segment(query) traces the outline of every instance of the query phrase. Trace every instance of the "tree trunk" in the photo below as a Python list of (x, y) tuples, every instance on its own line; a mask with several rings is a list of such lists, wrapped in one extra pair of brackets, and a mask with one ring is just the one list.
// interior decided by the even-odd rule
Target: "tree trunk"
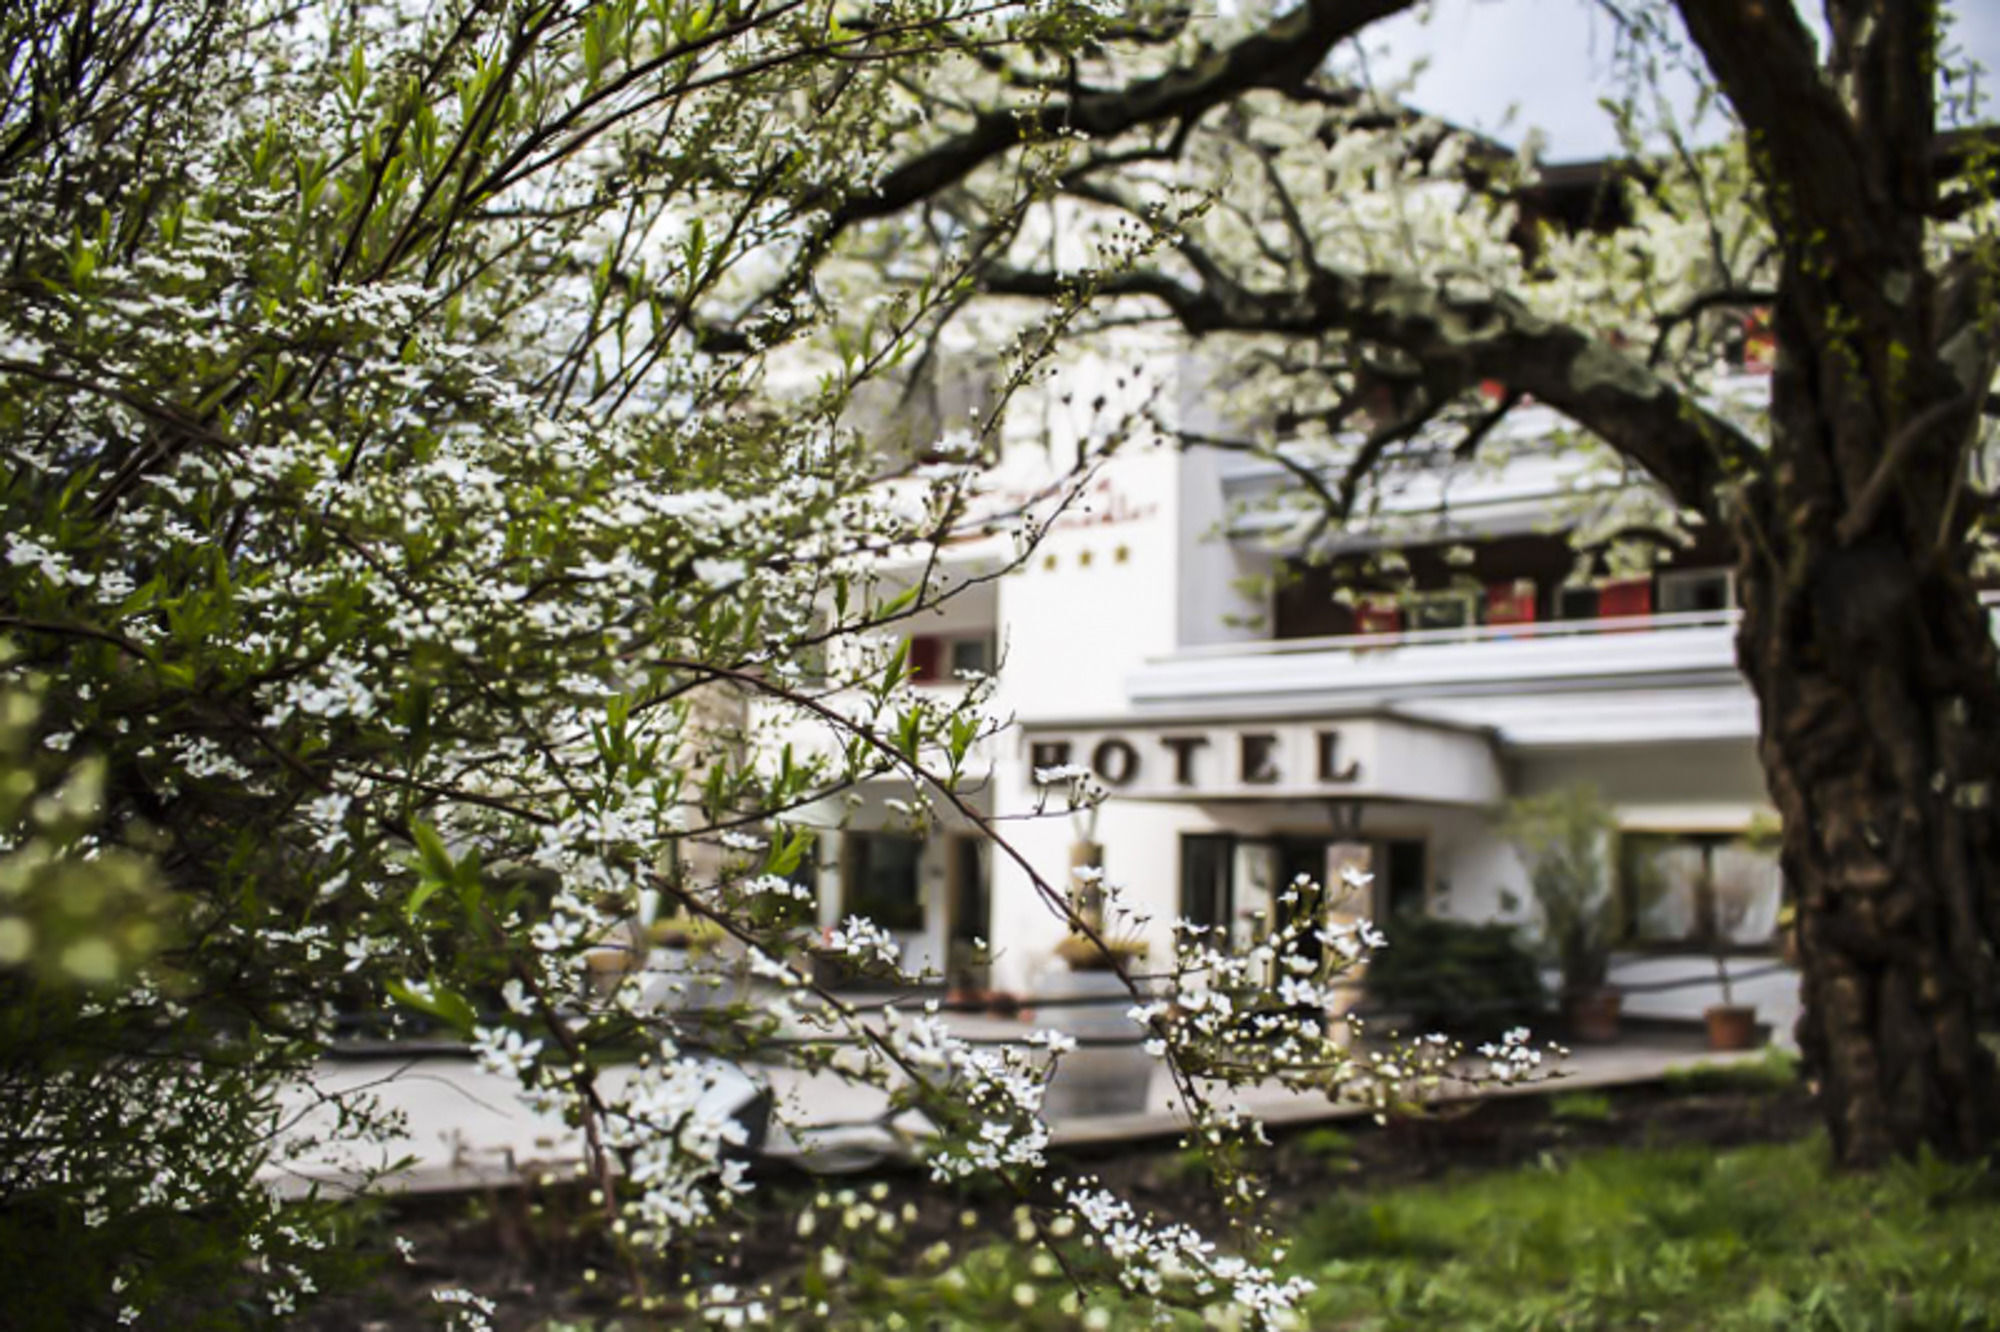
[[(1995, 779), (2000, 766), (2000, 665), (1965, 562), (1958, 494), (1967, 419), (1949, 376), (1930, 376), (1929, 405), (1916, 392), (1927, 380), (1921, 365), (1904, 381), (1912, 401), (1886, 404), (1852, 353), (1806, 335), (1815, 312), (1780, 304), (1780, 367), (1773, 383), (1772, 472), (1738, 507), (1744, 611), (1738, 659), (1761, 704), (1760, 757), (1784, 825), (1783, 868), (1796, 901), (1805, 990), (1799, 1036), (1840, 1164), (1865, 1168), (1925, 1146), (1952, 1159), (1987, 1151), (2000, 1121), (1994, 1058), (1979, 1036), (1995, 1015), (1995, 947), (2000, 938), (2000, 836), (1996, 836)], [(1906, 458), (1886, 503), (1857, 501), (1892, 452)], [(1926, 427), (1936, 438), (1904, 440), (1875, 424), (1890, 415)]]

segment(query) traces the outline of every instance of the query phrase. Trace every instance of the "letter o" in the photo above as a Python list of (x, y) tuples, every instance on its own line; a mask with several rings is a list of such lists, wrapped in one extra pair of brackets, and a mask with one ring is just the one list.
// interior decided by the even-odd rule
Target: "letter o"
[(1091, 766), (1104, 781), (1113, 786), (1124, 787), (1137, 775), (1140, 765), (1139, 754), (1131, 744), (1120, 738), (1113, 737), (1101, 741), (1092, 752)]

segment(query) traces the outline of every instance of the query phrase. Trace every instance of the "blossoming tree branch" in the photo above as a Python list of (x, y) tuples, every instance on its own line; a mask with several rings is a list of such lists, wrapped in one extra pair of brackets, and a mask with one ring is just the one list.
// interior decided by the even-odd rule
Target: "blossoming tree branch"
[[(1040, 1243), (1078, 1286), (1281, 1321), (1300, 1287), (1273, 1274), (1245, 1179), (1220, 1171), (1247, 1222), (1234, 1236), (1203, 1236), (1051, 1170), (1040, 1102), (1063, 1039), (995, 1051), (957, 1039), (935, 1013), (864, 1009), (818, 982), (821, 962), (896, 979), (894, 941), (859, 917), (824, 936), (800, 924), (792, 875), (807, 845), (798, 812), (889, 774), (967, 819), (965, 755), (996, 726), (976, 680), (955, 701), (911, 690), (897, 627), (963, 589), (939, 576), (891, 587), (880, 567), (975, 532), (1011, 534), (1018, 562), (1090, 469), (1011, 509), (979, 503), (982, 452), (1085, 305), (1070, 299), (1011, 323), (992, 407), (935, 442), (858, 426), (857, 393), (900, 376), (1078, 157), (1077, 133), (1109, 136), (1189, 105), (1181, 72), (1146, 79), (1099, 124), (1059, 79), (1020, 74), (1116, 50), (1174, 60), (1189, 18), (971, 0), (893, 0), (865, 8), (787, 0), (472, 0), (315, 6), (194, 0), (25, 1), (0, 14), (0, 531), (0, 754), (0, 1252), (20, 1317), (44, 1325), (250, 1323), (299, 1311), (347, 1265), (359, 1214), (331, 1195), (281, 1202), (263, 1180), (289, 1165), (281, 1100), (357, 1016), (453, 1033), (581, 1135), (605, 1239), (636, 1307), (686, 1310), (674, 1258), (751, 1184), (696, 1048), (799, 1065), (877, 1086), (930, 1122), (922, 1149), (934, 1179), (994, 1178), (1019, 1196)], [(1134, 998), (1199, 1139), (1222, 1160), (1257, 1128), (1217, 1091), (1259, 1080), (1388, 1108), (1444, 1082), (1520, 1078), (1537, 1055), (1517, 1036), (1469, 1070), (1448, 1041), (1354, 1052), (1322, 1000), (1371, 937), (1299, 917), (1246, 956), (1198, 937)], [(650, 899), (714, 935), (755, 979), (754, 997), (698, 1009), (660, 1001), (641, 972), (591, 967)], [(731, 1323), (802, 1315), (796, 1290), (696, 1289), (689, 1317)], [(1033, 877), (1044, 905), (1099, 948), (1120, 907), (1080, 912), (1068, 885)], [(336, 1140), (389, 1141), (396, 1130), (360, 1097), (332, 1106)], [(833, 742), (798, 750), (769, 739), (765, 710), (815, 722)], [(491, 1308), (478, 1292), (441, 1291), (441, 1309), (472, 1326)], [(1205, 103), (1271, 80), (1236, 57)], [(1165, 242), (1137, 235), (1114, 252), (1122, 272)], [(957, 170), (968, 135), (1003, 169)]]

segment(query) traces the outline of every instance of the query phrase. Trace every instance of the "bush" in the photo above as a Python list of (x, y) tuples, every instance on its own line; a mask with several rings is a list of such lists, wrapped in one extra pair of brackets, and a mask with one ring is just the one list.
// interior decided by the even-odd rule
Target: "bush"
[(1536, 961), (1509, 925), (1479, 924), (1413, 914), (1397, 920), (1393, 933), (1394, 945), (1373, 957), (1365, 979), (1367, 1004), (1371, 1009), (1403, 1015), (1418, 1028), (1476, 1036), (1531, 1022), (1546, 1009), (1547, 995)]
[(1574, 1123), (1609, 1123), (1615, 1114), (1609, 1096), (1602, 1093), (1572, 1092), (1551, 1097), (1548, 1106), (1550, 1117), (1558, 1121)]
[(1670, 1068), (1663, 1074), (1663, 1084), (1679, 1096), (1710, 1093), (1783, 1093), (1799, 1086), (1799, 1060), (1796, 1054), (1777, 1046), (1770, 1046), (1760, 1061), (1723, 1064), (1703, 1062)]

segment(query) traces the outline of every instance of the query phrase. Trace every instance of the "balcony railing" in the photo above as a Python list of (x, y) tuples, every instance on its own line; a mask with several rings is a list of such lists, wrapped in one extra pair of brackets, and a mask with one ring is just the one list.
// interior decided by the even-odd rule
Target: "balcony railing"
[(1732, 627), (1741, 619), (1740, 608), (1717, 611), (1662, 613), (1635, 616), (1539, 621), (1509, 624), (1477, 624), (1448, 628), (1403, 630), (1398, 632), (1232, 642), (1183, 648), (1173, 654), (1179, 658), (1225, 657), (1249, 654), (1274, 655), (1336, 651), (1361, 653), (1404, 647), (1527, 640), (1571, 639), (1585, 636), (1643, 633), (1682, 629)]
[[(1714, 611), (1659, 613), (1634, 616), (1565, 619), (1506, 624), (1477, 624), (1447, 628), (1404, 630), (1395, 632), (1244, 641), (1185, 647), (1172, 654), (1182, 659), (1338, 651), (1359, 653), (1403, 647), (1526, 640), (1568, 639), (1598, 635), (1617, 635), (1687, 629), (1733, 627), (1742, 619), (1740, 607)], [(2000, 641), (2000, 588), (1980, 592), (1979, 601), (1994, 616), (1995, 641)]]

